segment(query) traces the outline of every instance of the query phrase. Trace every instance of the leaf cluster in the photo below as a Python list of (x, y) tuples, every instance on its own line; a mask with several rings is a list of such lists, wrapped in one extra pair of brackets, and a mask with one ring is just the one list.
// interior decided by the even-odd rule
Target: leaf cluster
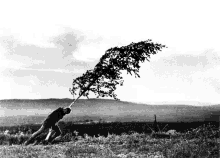
[(131, 75), (135, 75), (135, 77), (140, 77), (139, 72), (140, 66), (140, 62), (150, 61), (149, 60), (151, 54), (155, 54), (160, 51), (167, 46), (159, 44), (158, 43), (154, 43), (150, 40), (145, 40), (147, 41), (143, 41), (136, 43), (132, 43), (129, 45), (120, 47), (116, 47), (108, 49), (105, 53), (100, 59), (100, 60), (92, 70), (88, 70), (81, 76), (73, 80), (72, 87), (70, 91), (72, 95), (86, 96), (88, 98), (89, 93), (93, 93), (98, 97), (96, 98), (103, 97), (112, 97), (117, 100), (118, 100), (116, 93), (115, 95), (116, 86), (118, 85), (122, 86), (124, 81), (122, 75), (122, 71), (125, 71)]

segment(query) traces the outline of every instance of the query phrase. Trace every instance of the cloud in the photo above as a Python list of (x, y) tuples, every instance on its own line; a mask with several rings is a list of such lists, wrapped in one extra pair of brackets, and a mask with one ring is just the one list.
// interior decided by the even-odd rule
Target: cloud
[(150, 67), (153, 71), (156, 78), (166, 80), (173, 80), (173, 83), (177, 82), (177, 81), (182, 84), (185, 83), (188, 85), (195, 86), (194, 88), (197, 89), (199, 85), (198, 83), (203, 84), (203, 89), (206, 83), (205, 80), (210, 80), (207, 78), (212, 77), (213, 83), (215, 79), (216, 80), (220, 81), (219, 75), (216, 75), (219, 70), (220, 62), (220, 57), (217, 52), (216, 52), (212, 50), (208, 50), (204, 52), (196, 55), (186, 54), (176, 54), (165, 57), (162, 57), (156, 61), (151, 62)]
[(0, 27), (0, 36), (4, 37), (8, 37), (10, 36), (17, 41), (22, 45), (34, 45), (41, 48), (55, 48), (55, 44), (50, 41), (50, 37), (55, 36), (61, 34), (65, 31), (65, 29), (58, 25), (54, 25), (50, 24), (41, 26), (43, 25), (41, 25), (32, 23), (33, 24), (27, 24), (24, 23), (20, 24), (12, 24), (4, 27)]
[(21, 69), (10, 69), (8, 68), (1, 72), (0, 74), (0, 83), (1, 89), (0, 93), (5, 93), (0, 96), (0, 98), (27, 98), (31, 97), (34, 98), (47, 97), (49, 96), (61, 98), (64, 97), (71, 97), (71, 95), (69, 91), (69, 88), (71, 88), (73, 79), (81, 75), (81, 73), (77, 74), (78, 73), (62, 73), (55, 71), (33, 71), (31, 68), (30, 70), (26, 69), (27, 70)]
[(18, 42), (15, 38), (14, 36), (3, 36), (1, 37), (0, 38), (0, 43), (3, 48), (5, 48), (5, 51), (10, 54), (12, 54), (14, 52), (14, 48), (16, 48), (18, 44)]
[(55, 37), (51, 40), (56, 46), (57, 47), (62, 50), (63, 58), (71, 55), (72, 57), (73, 52), (77, 50), (78, 48), (79, 43), (81, 43), (85, 38), (85, 36), (78, 32), (80, 31), (71, 31), (60, 35)]
[(79, 70), (71, 71), (64, 69), (41, 69), (25, 68), (20, 68), (12, 67), (8, 67), (2, 71), (1, 70), (1, 74), (7, 75), (10, 76), (19, 76), (19, 74), (15, 72), (20, 70), (25, 71), (30, 71), (35, 72), (33, 71), (44, 72), (49, 72), (62, 73), (77, 74), (81, 74), (85, 72), (84, 70)]
[(62, 29), (62, 33), (49, 37), (47, 42), (51, 43), (54, 47), (40, 47), (39, 45), (31, 44), (25, 44), (21, 43), (20, 39), (14, 35), (6, 34), (0, 38), (0, 42), (1, 46), (4, 51), (1, 55), (1, 58), (3, 58), (2, 63), (0, 63), (0, 67), (6, 67), (14, 69), (31, 69), (41, 71), (48, 71), (73, 72), (77, 70), (81, 71), (85, 71), (94, 67), (97, 63), (100, 58), (105, 52), (105, 51), (111, 47), (121, 45), (119, 38), (116, 37), (112, 38), (104, 38), (92, 32), (85, 32), (83, 33), (77, 30), (71, 29), (73, 28), (63, 27)]
[(73, 53), (73, 57), (77, 60), (87, 62), (92, 62), (100, 58), (105, 52), (108, 48), (108, 44), (105, 43), (101, 37), (89, 37), (86, 39), (81, 43), (79, 45), (78, 49)]
[(72, 34), (67, 33), (61, 37), (65, 38), (63, 40), (60, 36), (56, 38), (55, 42), (57, 42), (57, 48), (42, 48), (35, 45), (24, 45), (11, 36), (5, 36), (0, 38), (1, 50), (1, 60), (0, 67), (5, 68), (34, 70), (35, 71), (51, 71), (67, 73), (74, 73), (85, 72), (86, 70), (92, 68), (90, 64), (94, 65), (94, 62), (87, 62), (75, 59), (72, 54), (74, 54), (74, 50), (77, 49), (77, 42), (75, 42), (75, 46), (73, 48), (74, 40), (71, 47), (66, 44), (71, 42), (70, 38), (74, 38), (74, 36), (68, 36)]
[[(18, 64), (22, 65), (23, 66), (30, 66), (34, 64), (37, 64), (44, 63), (43, 57), (42, 59), (39, 54), (40, 50), (45, 50), (34, 45), (24, 45), (19, 42), (14, 36), (2, 36), (4, 37), (0, 37), (0, 44), (2, 48), (3, 52), (1, 52), (1, 54), (2, 62), (5, 64), (0, 64), (1, 65), (6, 65), (10, 67), (10, 65), (15, 66)], [(15, 65), (14, 64), (14, 63), (18, 63)]]
[(174, 54), (169, 56), (163, 57), (162, 57), (156, 61), (152, 62), (151, 63), (151, 68), (154, 70), (155, 74), (164, 76), (165, 75), (174, 75), (178, 76), (187, 75), (191, 75), (196, 72), (199, 71), (205, 71), (216, 66), (219, 66), (220, 64), (220, 56), (217, 54), (219, 53), (212, 50), (208, 50), (203, 53), (197, 55), (187, 54)]
[(106, 45), (106, 39), (104, 42), (104, 39), (99, 35), (92, 32), (81, 32), (68, 27), (64, 27), (65, 31), (65, 33), (52, 37), (50, 41), (58, 48), (62, 51), (63, 57), (61, 58), (65, 58), (68, 57), (73, 59), (77, 61), (89, 62), (90, 63), (100, 58), (101, 55), (104, 54), (105, 50), (109, 48)]

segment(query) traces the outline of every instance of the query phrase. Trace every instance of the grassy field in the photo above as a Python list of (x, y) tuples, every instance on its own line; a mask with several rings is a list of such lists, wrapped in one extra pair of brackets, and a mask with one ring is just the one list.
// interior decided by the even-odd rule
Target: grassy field
[(178, 132), (172, 135), (168, 135), (163, 132), (152, 133), (150, 134), (133, 132), (127, 133), (123, 133), (119, 135), (113, 134), (109, 134), (105, 137), (100, 135), (96, 137), (85, 134), (83, 136), (79, 135), (77, 131), (70, 133), (66, 133), (62, 139), (52, 144), (44, 145), (40, 142), (36, 145), (23, 146), (22, 143), (27, 140), (30, 134), (19, 131), (19, 133), (10, 134), (4, 133), (0, 134), (0, 157), (3, 158), (77, 158), (75, 157), (84, 158), (124, 158), (141, 157), (145, 158), (150, 157), (154, 158), (158, 157), (169, 158), (184, 158), (188, 157), (203, 158), (219, 158), (219, 150), (220, 141), (219, 137), (220, 128), (210, 125), (206, 125), (181, 133)]

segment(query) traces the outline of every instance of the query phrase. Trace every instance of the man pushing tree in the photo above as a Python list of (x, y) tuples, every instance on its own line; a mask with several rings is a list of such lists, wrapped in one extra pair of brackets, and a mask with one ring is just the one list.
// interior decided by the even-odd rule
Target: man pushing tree
[[(140, 62), (149, 61), (150, 55), (155, 54), (159, 51), (166, 46), (157, 43), (153, 43), (150, 39), (146, 41), (142, 41), (137, 43), (132, 43), (128, 46), (116, 47), (108, 49), (105, 53), (100, 59), (100, 61), (96, 64), (95, 68), (91, 70), (87, 70), (83, 75), (73, 80), (72, 88), (70, 89), (71, 94), (78, 96), (70, 105), (68, 108), (59, 108), (50, 114), (44, 122), (39, 130), (33, 134), (29, 140), (24, 144), (27, 145), (35, 138), (46, 129), (50, 128), (49, 132), (45, 140), (47, 142), (51, 141), (62, 133), (58, 126), (56, 124), (59, 120), (63, 118), (63, 116), (71, 112), (71, 106), (75, 104), (75, 103), (81, 96), (88, 97), (91, 92), (98, 97), (112, 97), (118, 101), (117, 95), (115, 94), (116, 86), (118, 85), (122, 86), (124, 81), (122, 75), (121, 71), (125, 71), (131, 75), (133, 74), (137, 77), (140, 77), (139, 72)], [(53, 131), (56, 133), (50, 138)]]
[(51, 142), (54, 140), (58, 139), (62, 134), (62, 132), (59, 127), (57, 123), (58, 123), (58, 121), (62, 119), (64, 115), (69, 114), (71, 112), (71, 108), (67, 107), (68, 108), (59, 107), (59, 108), (55, 110), (46, 118), (42, 124), (42, 125), (39, 130), (32, 134), (32, 136), (23, 144), (26, 145), (27, 145), (33, 142), (36, 137), (37, 137), (47, 129), (49, 129), (49, 132), (45, 140), (46, 143)]

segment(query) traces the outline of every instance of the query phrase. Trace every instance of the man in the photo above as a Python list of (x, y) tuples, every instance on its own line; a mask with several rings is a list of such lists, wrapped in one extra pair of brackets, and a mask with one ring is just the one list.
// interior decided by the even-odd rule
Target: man
[[(28, 145), (29, 144), (38, 136), (45, 130), (49, 128), (49, 132), (45, 140), (45, 142), (49, 142), (53, 140), (54, 139), (56, 139), (62, 135), (62, 132), (57, 124), (58, 121), (62, 119), (64, 115), (69, 114), (71, 112), (71, 108), (67, 107), (68, 108), (59, 107), (59, 108), (52, 112), (44, 121), (42, 125), (39, 130), (32, 134), (32, 135), (24, 144), (24, 145)], [(51, 134), (52, 136), (50, 139)], [(53, 132), (53, 136), (52, 134)]]

